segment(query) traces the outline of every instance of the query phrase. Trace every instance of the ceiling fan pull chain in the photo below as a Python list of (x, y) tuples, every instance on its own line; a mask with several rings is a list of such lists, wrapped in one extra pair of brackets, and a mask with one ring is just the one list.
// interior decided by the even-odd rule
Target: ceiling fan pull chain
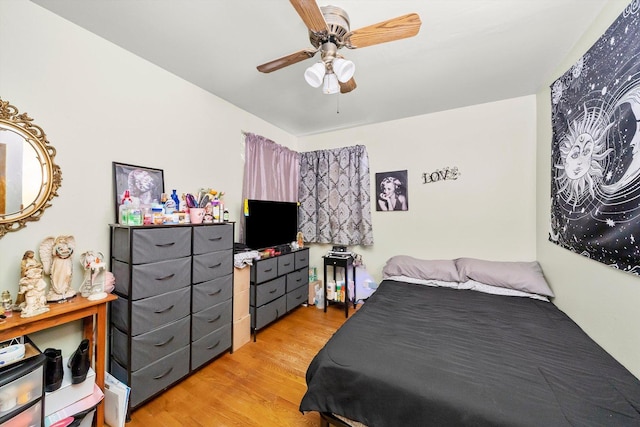
[(340, 106), (339, 102), (340, 100), (340, 94), (338, 93), (336, 97), (337, 101), (336, 115), (337, 114), (341, 113), (340, 112), (339, 108)]

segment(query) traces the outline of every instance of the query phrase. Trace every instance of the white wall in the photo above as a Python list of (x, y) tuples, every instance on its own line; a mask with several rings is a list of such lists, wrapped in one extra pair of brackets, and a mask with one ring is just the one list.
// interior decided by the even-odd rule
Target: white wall
[[(63, 180), (58, 194), (39, 222), (30, 222), (25, 229), (5, 235), (0, 240), (0, 290), (10, 290), (15, 299), (20, 275), (20, 261), (25, 250), (36, 250), (43, 239), (51, 235), (72, 234), (77, 240), (76, 256), (90, 248), (109, 253), (109, 224), (114, 222), (112, 161), (164, 169), (165, 189), (177, 188), (180, 192), (196, 191), (201, 187), (211, 187), (227, 192), (225, 199), (233, 221), (239, 218), (243, 162), (242, 130), (258, 133), (293, 148), (297, 142), (295, 137), (255, 117), (94, 35), (26, 0), (1, 0), (0, 5), (0, 96), (31, 116), (45, 131), (51, 144), (58, 150), (55, 160), (61, 167)], [(68, 354), (77, 346), (79, 325), (74, 325), (36, 336), (36, 343), (43, 348), (51, 344)], [(78, 260), (74, 274), (74, 288), (78, 288), (83, 275)]]
[(579, 59), (606, 30), (628, 4), (629, 0), (611, 0), (605, 7), (602, 13), (549, 80), (547, 87), (537, 93), (537, 110), (538, 124), (536, 221), (537, 225), (537, 257), (556, 295), (555, 303), (573, 319), (597, 342), (632, 372), (635, 376), (640, 378), (640, 336), (638, 329), (640, 325), (640, 311), (637, 306), (640, 299), (640, 278), (611, 268), (564, 249), (548, 241), (550, 214), (551, 164), (551, 118), (549, 85)]
[[(408, 169), (409, 212), (376, 212), (373, 204), (374, 245), (351, 249), (362, 254), (368, 271), (376, 280), (380, 280), (382, 267), (390, 256), (401, 254), (434, 259), (455, 258), (465, 256), (498, 260), (535, 260), (535, 254), (535, 123), (535, 96), (518, 98), (301, 138), (298, 150), (305, 151), (361, 144), (367, 147), (372, 178), (371, 195), (377, 194), (374, 173)], [(461, 175), (459, 179), (423, 184), (422, 174), (457, 165)], [(321, 267), (319, 259), (328, 246), (312, 245), (311, 258)]]

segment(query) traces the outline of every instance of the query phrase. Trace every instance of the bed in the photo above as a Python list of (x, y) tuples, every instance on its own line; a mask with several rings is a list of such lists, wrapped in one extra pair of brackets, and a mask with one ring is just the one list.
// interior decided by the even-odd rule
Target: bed
[(400, 256), (389, 259), (383, 273), (385, 279), (369, 299), (334, 335), (313, 359), (306, 373), (307, 390), (300, 404), (301, 412), (317, 411), (334, 425), (365, 425), (370, 427), (437, 426), (640, 426), (640, 381), (590, 338), (565, 314), (547, 299), (553, 296), (537, 263), (504, 263), (467, 258), (431, 261)]

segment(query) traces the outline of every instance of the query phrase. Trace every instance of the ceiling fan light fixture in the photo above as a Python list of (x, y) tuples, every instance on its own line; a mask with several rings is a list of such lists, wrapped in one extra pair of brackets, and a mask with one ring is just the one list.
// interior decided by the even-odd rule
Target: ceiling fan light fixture
[(340, 87), (337, 76), (333, 73), (329, 73), (324, 76), (323, 94), (335, 94), (340, 91)]
[(305, 70), (304, 77), (307, 83), (311, 86), (315, 88), (320, 87), (323, 83), (325, 77), (326, 69), (324, 62), (318, 62), (313, 65), (309, 67)]
[(352, 61), (341, 58), (335, 58), (332, 63), (333, 70), (337, 78), (340, 82), (345, 83), (350, 80), (353, 76), (355, 72), (355, 65)]

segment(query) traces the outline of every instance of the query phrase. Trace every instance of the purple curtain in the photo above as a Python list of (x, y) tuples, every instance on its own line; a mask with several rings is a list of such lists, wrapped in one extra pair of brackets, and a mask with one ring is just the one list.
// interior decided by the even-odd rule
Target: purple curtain
[[(251, 133), (245, 133), (245, 163), (242, 194), (243, 200), (251, 199), (294, 202), (298, 202), (298, 186), (300, 174), (299, 153), (278, 144), (262, 136)], [(239, 229), (240, 241), (244, 241), (244, 234), (243, 225), (241, 220)]]

